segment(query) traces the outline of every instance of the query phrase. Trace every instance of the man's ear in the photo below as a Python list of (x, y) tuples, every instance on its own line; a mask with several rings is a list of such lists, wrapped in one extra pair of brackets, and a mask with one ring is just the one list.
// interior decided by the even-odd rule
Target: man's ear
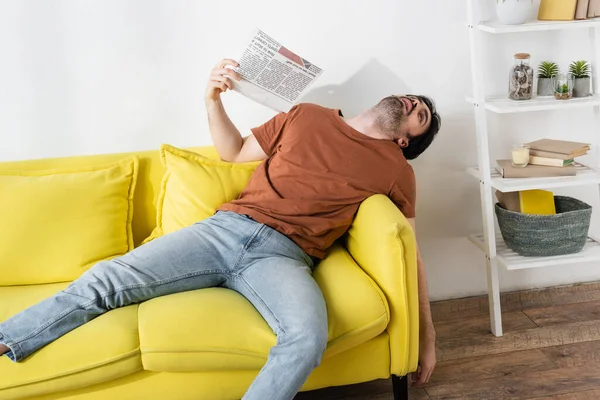
[(408, 141), (404, 138), (400, 138), (396, 140), (397, 144), (403, 149), (407, 147), (408, 145)]

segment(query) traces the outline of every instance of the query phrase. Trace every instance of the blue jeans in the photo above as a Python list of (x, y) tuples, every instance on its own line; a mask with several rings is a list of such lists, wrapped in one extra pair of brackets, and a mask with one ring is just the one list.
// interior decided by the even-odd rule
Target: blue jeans
[(327, 343), (328, 331), (326, 307), (322, 293), (312, 276), (313, 261), (293, 241), (270, 227), (256, 222), (248, 217), (230, 212), (218, 212), (213, 217), (152, 241), (121, 257), (96, 264), (61, 292), (25, 310), (0, 324), (0, 342), (10, 349), (7, 355), (14, 361), (19, 361), (50, 342), (107, 311), (160, 296), (203, 288), (221, 286), (237, 291), (251, 302), (277, 335), (276, 345), (270, 349), (267, 361), (245, 395), (243, 399), (292, 399), (320, 360)]

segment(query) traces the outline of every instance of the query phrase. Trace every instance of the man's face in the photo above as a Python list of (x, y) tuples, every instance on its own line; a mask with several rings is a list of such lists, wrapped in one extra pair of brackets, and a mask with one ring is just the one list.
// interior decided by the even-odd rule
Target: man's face
[(394, 95), (382, 99), (378, 105), (374, 108), (377, 114), (376, 122), (384, 133), (390, 135), (403, 149), (409, 145), (410, 140), (425, 133), (429, 127), (431, 122), (431, 113), (428, 107), (418, 97)]

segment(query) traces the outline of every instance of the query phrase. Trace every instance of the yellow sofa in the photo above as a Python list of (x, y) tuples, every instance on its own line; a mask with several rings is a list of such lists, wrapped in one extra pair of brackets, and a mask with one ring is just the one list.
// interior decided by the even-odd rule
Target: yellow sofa
[[(6, 357), (0, 357), (0, 399), (99, 399), (162, 399), (239, 399), (265, 362), (269, 349), (275, 342), (275, 336), (256, 310), (239, 294), (222, 287), (187, 292), (161, 297), (139, 304), (110, 311), (72, 331), (18, 363), (14, 363)], [(317, 268), (314, 275), (325, 296), (329, 318), (329, 343), (321, 365), (315, 369), (302, 390), (357, 383), (393, 376), (396, 398), (406, 395), (406, 375), (418, 367), (418, 310), (415, 238), (412, 229), (402, 214), (385, 196), (377, 195), (364, 201), (348, 234), (334, 246)], [(88, 166), (117, 161), (128, 155), (136, 155), (140, 160), (134, 199), (133, 238), (136, 246), (149, 236), (156, 223), (156, 201), (164, 170), (157, 150), (127, 154), (118, 154), (0, 163), (0, 171), (31, 171)], [(0, 286), (0, 322), (66, 287), (69, 282)], [(193, 149), (210, 158), (217, 157), (213, 147)]]

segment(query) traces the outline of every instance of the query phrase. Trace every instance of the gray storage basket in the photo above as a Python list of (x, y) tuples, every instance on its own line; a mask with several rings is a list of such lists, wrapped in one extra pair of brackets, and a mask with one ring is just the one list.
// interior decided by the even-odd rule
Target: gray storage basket
[(563, 196), (554, 196), (557, 215), (537, 215), (520, 213), (507, 210), (498, 203), (494, 206), (502, 236), (508, 247), (523, 256), (552, 256), (576, 253), (582, 250), (587, 240), (592, 210), (591, 206), (574, 198)]

